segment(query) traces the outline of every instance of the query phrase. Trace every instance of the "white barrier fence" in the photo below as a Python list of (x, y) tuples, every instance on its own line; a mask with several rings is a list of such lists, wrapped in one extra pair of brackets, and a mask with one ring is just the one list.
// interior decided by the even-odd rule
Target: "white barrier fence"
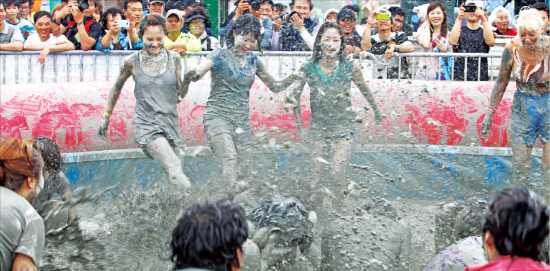
[[(125, 57), (136, 51), (111, 51), (107, 53), (96, 51), (87, 52), (79, 51), (71, 51), (56, 53), (49, 53), (43, 65), (37, 63), (40, 51), (10, 52), (0, 51), (0, 84), (20, 84), (66, 82), (110, 81), (115, 80), (119, 73), (120, 65)], [(394, 58), (408, 58), (409, 67), (404, 67), (400, 64), (403, 62), (399, 60), (399, 75), (406, 68), (414, 76), (417, 67), (418, 59), (426, 57), (442, 57), (465, 58), (465, 63), (470, 58), (475, 57), (479, 63), (482, 58), (488, 58), (490, 80), (495, 80), (500, 64), (501, 53), (479, 54), (453, 53), (410, 53), (408, 54), (395, 54)], [(296, 71), (311, 56), (311, 52), (264, 52), (259, 55), (273, 75), (280, 78)], [(362, 53), (359, 59), (366, 79), (386, 78), (385, 70), (388, 66), (387, 62), (377, 60), (372, 53)], [(181, 60), (184, 68), (197, 65), (209, 52), (192, 52)], [(478, 69), (477, 73), (482, 72)], [(454, 80), (454, 71), (452, 76)]]

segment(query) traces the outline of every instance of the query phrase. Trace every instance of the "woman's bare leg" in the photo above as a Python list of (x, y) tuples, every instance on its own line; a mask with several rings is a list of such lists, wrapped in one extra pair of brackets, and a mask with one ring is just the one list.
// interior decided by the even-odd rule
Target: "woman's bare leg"
[(333, 203), (333, 207), (338, 211), (342, 211), (343, 209), (344, 190), (345, 190), (348, 183), (347, 173), (347, 169), (353, 150), (354, 145), (352, 140), (344, 139), (340, 139), (336, 144), (334, 154), (331, 163), (331, 181), (333, 190), (336, 195), (336, 199)]
[(513, 156), (513, 186), (521, 186), (530, 187), (529, 180), (529, 173), (531, 165), (530, 159), (531, 155), (532, 147), (527, 146), (522, 144), (512, 144)]
[(214, 154), (221, 160), (222, 164), (222, 168), (223, 176), (226, 182), (228, 182), (231, 187), (235, 186), (237, 183), (237, 153), (236, 148), (231, 135), (225, 133), (212, 136), (210, 139), (210, 145), (212, 146)]
[(191, 184), (188, 179), (185, 175), (183, 171), (183, 164), (181, 158), (183, 158), (183, 153), (178, 156), (174, 151), (165, 137), (160, 137), (147, 144), (146, 147), (147, 152), (153, 157), (153, 160), (160, 164), (164, 169), (168, 176), (168, 179), (170, 183), (187, 188), (191, 186)]

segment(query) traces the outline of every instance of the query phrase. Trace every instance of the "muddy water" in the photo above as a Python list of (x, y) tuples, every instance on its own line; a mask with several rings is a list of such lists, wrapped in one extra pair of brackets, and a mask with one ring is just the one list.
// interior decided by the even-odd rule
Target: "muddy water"
[[(172, 229), (184, 209), (197, 202), (214, 201), (229, 196), (211, 183), (207, 185), (196, 185), (187, 193), (175, 191), (172, 187), (156, 186), (146, 190), (134, 189), (114, 195), (88, 195), (96, 200), (80, 204), (76, 208), (80, 218), (78, 224), (71, 225), (61, 233), (48, 235), (44, 253), (42, 270), (170, 270), (173, 266), (169, 258), (168, 244)], [(435, 252), (434, 240), (435, 230), (434, 216), (445, 202), (441, 200), (421, 200), (392, 198), (388, 199), (396, 211), (396, 216), (411, 227), (411, 234), (410, 262), (406, 263), (411, 270), (422, 270)], [(282, 180), (258, 181), (256, 186), (234, 197), (234, 201), (243, 204), (247, 212), (264, 202), (290, 195), (301, 197), (309, 192), (298, 189), (304, 179), (293, 179), (289, 177)], [(369, 199), (360, 191), (354, 191), (346, 200), (347, 215), (352, 216), (366, 215), (356, 210)], [(315, 240), (309, 251), (319, 256), (314, 266), (320, 266), (321, 232), (327, 221), (320, 219), (314, 227)]]

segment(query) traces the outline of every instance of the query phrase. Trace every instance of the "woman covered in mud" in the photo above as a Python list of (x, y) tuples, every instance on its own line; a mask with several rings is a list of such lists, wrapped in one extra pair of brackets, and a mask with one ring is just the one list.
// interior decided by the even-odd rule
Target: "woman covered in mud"
[[(300, 96), (306, 82), (310, 87), (310, 97), (311, 115), (309, 136), (303, 132), (300, 105), (294, 107), (295, 116), (302, 140), (312, 139), (312, 161), (315, 172), (315, 183), (320, 183), (324, 181), (325, 163), (329, 145), (334, 144), (334, 154), (330, 163), (332, 177), (343, 176), (353, 150), (353, 141), (358, 125), (355, 120), (357, 116), (351, 111), (352, 105), (350, 91), (352, 80), (356, 85), (374, 110), (375, 119), (377, 123), (381, 122), (382, 116), (376, 104), (375, 100), (364, 79), (361, 68), (358, 63), (346, 60), (345, 45), (343, 41), (343, 32), (337, 24), (328, 22), (322, 25), (317, 35), (311, 60), (303, 65), (299, 72), (292, 96)], [(333, 192), (340, 194), (344, 184), (342, 180), (333, 180)], [(298, 97), (293, 97), (294, 101), (299, 101)]]
[(537, 138), (539, 138), (543, 145), (542, 169), (547, 189), (550, 184), (550, 76), (550, 37), (542, 35), (543, 20), (536, 9), (530, 9), (520, 11), (518, 21), (518, 36), (507, 43), (503, 53), (500, 71), (492, 92), (489, 105), (481, 129), (481, 136), (486, 141), (492, 125), (493, 115), (502, 99), (513, 71), (516, 78), (517, 89), (515, 93), (510, 117), (511, 135), (511, 141), (513, 153), (513, 178), (515, 186), (529, 186), (530, 158), (531, 152)]
[(286, 89), (293, 81), (291, 76), (282, 80), (276, 80), (269, 74), (262, 61), (250, 51), (257, 48), (258, 40), (262, 40), (261, 27), (260, 21), (251, 15), (240, 15), (226, 37), (227, 47), (214, 50), (199, 66), (190, 68), (185, 74), (185, 82), (196, 81), (203, 77), (207, 72), (211, 70), (211, 89), (204, 115), (204, 131), (215, 154), (221, 160), (223, 173), (230, 186), (237, 186), (237, 153), (251, 148), (253, 144), (249, 116), (249, 106), (250, 90), (257, 75), (272, 92), (279, 92)]
[(107, 129), (112, 112), (125, 82), (132, 75), (135, 82), (134, 94), (136, 98), (136, 104), (134, 112), (133, 131), (135, 141), (148, 156), (160, 164), (165, 170), (171, 183), (180, 186), (189, 187), (190, 183), (183, 171), (183, 144), (181, 131), (178, 121), (176, 106), (188, 92), (181, 78), (181, 62), (179, 54), (163, 49), (163, 41), (167, 32), (166, 21), (162, 16), (155, 14), (148, 14), (141, 20), (138, 34), (144, 43), (144, 48), (126, 58), (121, 66), (121, 71), (109, 95), (104, 116), (104, 121), (99, 130), (100, 137), (108, 137)]

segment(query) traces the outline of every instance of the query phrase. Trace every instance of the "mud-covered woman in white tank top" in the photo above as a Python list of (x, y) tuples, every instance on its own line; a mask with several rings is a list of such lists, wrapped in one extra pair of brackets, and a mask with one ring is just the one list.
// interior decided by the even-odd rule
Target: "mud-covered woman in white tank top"
[(141, 20), (138, 35), (143, 40), (144, 48), (126, 58), (121, 66), (121, 71), (109, 95), (104, 115), (104, 121), (99, 130), (100, 137), (108, 137), (107, 129), (110, 117), (124, 84), (129, 77), (133, 76), (135, 83), (134, 93), (136, 100), (136, 105), (134, 111), (133, 132), (136, 143), (140, 146), (147, 156), (151, 158), (162, 166), (166, 172), (171, 183), (186, 188), (191, 185), (183, 171), (183, 142), (180, 128), (178, 122), (178, 115), (176, 107), (186, 94), (187, 90), (181, 78), (181, 62), (179, 54), (163, 49), (163, 41), (167, 32), (166, 21), (162, 16), (155, 14), (148, 14)]

